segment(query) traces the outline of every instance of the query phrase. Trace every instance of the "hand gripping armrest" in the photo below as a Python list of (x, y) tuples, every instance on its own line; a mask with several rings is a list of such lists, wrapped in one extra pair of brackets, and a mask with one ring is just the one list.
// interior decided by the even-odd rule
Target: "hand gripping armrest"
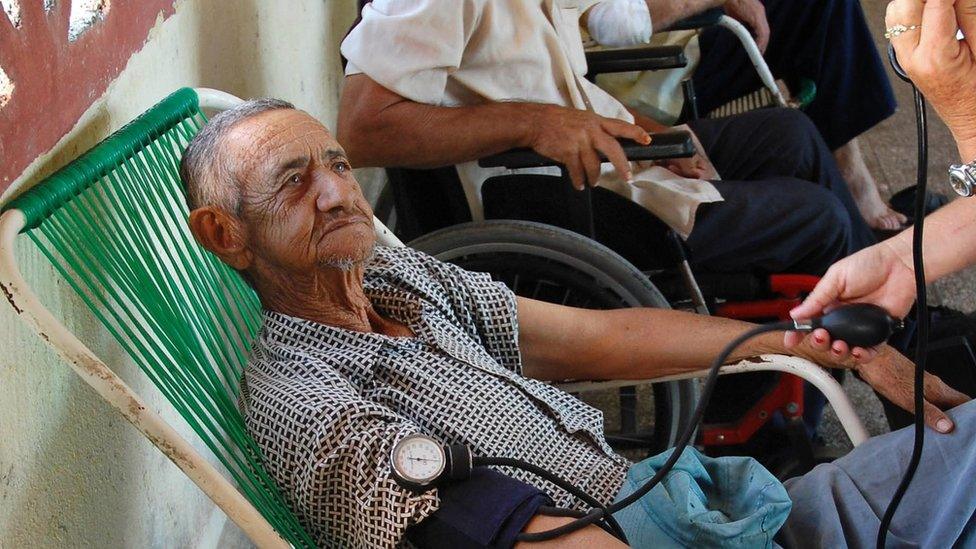
[[(695, 151), (694, 144), (689, 133), (685, 131), (676, 131), (653, 134), (651, 144), (645, 146), (629, 139), (618, 139), (628, 159), (634, 161), (689, 157), (693, 155)], [(534, 167), (559, 166), (557, 162), (541, 155), (530, 149), (522, 148), (507, 151), (486, 157), (479, 160), (479, 167), (504, 167), (510, 169), (517, 169)], [(602, 162), (608, 162), (607, 158), (601, 153), (600, 157)]]
[(665, 31), (686, 30), (692, 30), (716, 25), (725, 13), (723, 8), (717, 7), (706, 10), (700, 13), (678, 21), (665, 29)]

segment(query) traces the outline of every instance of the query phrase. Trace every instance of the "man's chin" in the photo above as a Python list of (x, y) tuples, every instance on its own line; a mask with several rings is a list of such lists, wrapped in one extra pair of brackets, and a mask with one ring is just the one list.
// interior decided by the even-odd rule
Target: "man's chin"
[(372, 243), (368, 248), (359, 252), (342, 255), (335, 255), (322, 259), (318, 264), (322, 268), (339, 270), (345, 272), (347, 272), (359, 267), (363, 266), (371, 260), (375, 252), (375, 243)]

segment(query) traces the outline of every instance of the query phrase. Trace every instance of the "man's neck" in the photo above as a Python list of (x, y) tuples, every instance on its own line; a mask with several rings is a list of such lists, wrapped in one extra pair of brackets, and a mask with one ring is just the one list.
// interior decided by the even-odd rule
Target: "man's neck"
[(311, 273), (301, 273), (288, 275), (272, 274), (271, 270), (258, 269), (256, 287), (264, 308), (295, 317), (354, 331), (400, 336), (412, 335), (409, 329), (401, 324), (384, 318), (375, 311), (363, 288), (363, 265), (357, 265), (350, 269), (320, 268)]

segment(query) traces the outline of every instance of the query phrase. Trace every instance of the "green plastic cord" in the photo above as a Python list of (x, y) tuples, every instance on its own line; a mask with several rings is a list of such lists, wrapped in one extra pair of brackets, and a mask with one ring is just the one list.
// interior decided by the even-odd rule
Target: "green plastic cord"
[(188, 213), (178, 167), (184, 148), (206, 121), (193, 90), (184, 87), (68, 165), (9, 204), (5, 209), (21, 209), (27, 217), (26, 233), (135, 362), (213, 452), (247, 498), (284, 538), (297, 547), (314, 547), (314, 543), (289, 508), (280, 492), (261, 464), (260, 450), (248, 433), (236, 404), (248, 347), (259, 329), (261, 309), (256, 296), (239, 275), (196, 244), (186, 225)]
[(805, 108), (811, 104), (816, 97), (817, 91), (816, 83), (812, 79), (803, 78), (799, 80), (796, 92), (793, 95), (796, 102), (801, 109)]

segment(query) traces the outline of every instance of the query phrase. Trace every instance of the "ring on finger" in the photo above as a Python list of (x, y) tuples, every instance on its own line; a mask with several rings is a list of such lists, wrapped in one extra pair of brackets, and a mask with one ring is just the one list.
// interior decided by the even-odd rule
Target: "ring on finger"
[(910, 31), (917, 30), (921, 28), (921, 24), (907, 25), (897, 24), (885, 30), (884, 37), (889, 40), (900, 35)]

